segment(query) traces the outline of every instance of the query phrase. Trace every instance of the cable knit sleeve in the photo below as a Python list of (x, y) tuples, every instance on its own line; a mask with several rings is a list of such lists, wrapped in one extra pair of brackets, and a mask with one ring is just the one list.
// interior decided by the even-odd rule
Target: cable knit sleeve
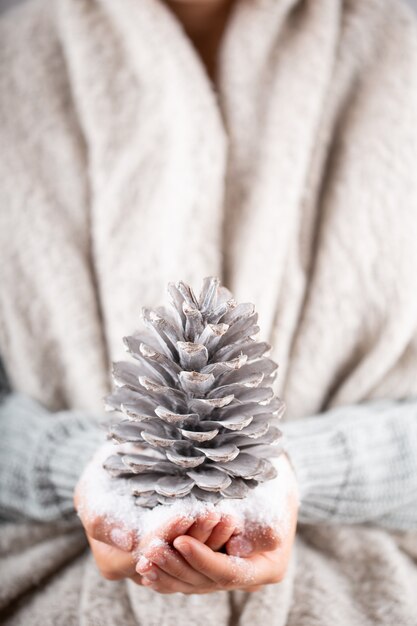
[(79, 411), (64, 411), (52, 414), (26, 395), (18, 393), (9, 393), (3, 400), (0, 406), (0, 426), (2, 435), (0, 439), (0, 514), (3, 519), (15, 520), (27, 518), (40, 521), (49, 521), (74, 515), (72, 496), (74, 488), (83, 468), (96, 449), (106, 438), (98, 417)]
[(396, 530), (417, 529), (417, 398), (405, 401), (376, 401), (364, 404), (342, 407), (311, 417), (283, 423), (281, 427), (284, 434), (283, 445), (292, 463), (299, 482), (301, 500), (299, 514), (300, 521), (306, 523), (330, 522), (351, 524), (358, 523), (371, 523)]

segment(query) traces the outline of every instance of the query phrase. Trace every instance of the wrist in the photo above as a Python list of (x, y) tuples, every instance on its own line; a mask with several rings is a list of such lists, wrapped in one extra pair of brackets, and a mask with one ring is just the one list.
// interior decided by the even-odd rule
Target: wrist
[(299, 517), (301, 522), (311, 522), (315, 520), (323, 519), (323, 513), (327, 519), (335, 513), (340, 493), (341, 486), (345, 483), (351, 466), (351, 461), (343, 432), (332, 428), (328, 420), (324, 422), (320, 418), (312, 417), (307, 419), (286, 423), (282, 426), (283, 436), (283, 449), (292, 467), (299, 486), (300, 502), (300, 508)]

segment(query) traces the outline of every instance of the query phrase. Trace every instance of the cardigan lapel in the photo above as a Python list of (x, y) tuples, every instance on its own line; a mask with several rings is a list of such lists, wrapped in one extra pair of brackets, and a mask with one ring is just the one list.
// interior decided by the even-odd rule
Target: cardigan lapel
[(142, 306), (155, 306), (164, 301), (167, 282), (183, 279), (199, 290), (203, 276), (221, 273), (221, 226), (227, 141), (214, 91), (201, 62), (174, 15), (160, 0), (126, 0), (122, 11), (118, 0), (67, 2), (64, 22), (68, 36), (68, 52), (73, 70), (77, 101), (89, 148), (92, 197), (92, 246), (106, 339), (111, 360), (124, 354), (122, 336), (140, 326), (139, 314)]
[(224, 280), (239, 300), (248, 300), (256, 303), (262, 336), (274, 346), (274, 355), (280, 364), (280, 375), (277, 380), (277, 392), (283, 388), (290, 350), (299, 318), (308, 281), (308, 265), (314, 240), (307, 228), (316, 220), (315, 189), (309, 189), (311, 207), (306, 206), (305, 197), (312, 158), (319, 163), (325, 147), (317, 141), (323, 110), (330, 84), (339, 33), (339, 3), (332, 1), (300, 3), (296, 0), (241, 0), (232, 16), (221, 53), (219, 78), (221, 98), (230, 143), (225, 202), (224, 257)]

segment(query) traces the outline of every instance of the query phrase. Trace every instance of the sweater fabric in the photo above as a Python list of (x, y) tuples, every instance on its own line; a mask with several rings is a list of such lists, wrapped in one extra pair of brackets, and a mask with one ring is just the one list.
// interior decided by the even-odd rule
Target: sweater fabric
[[(13, 390), (41, 404), (58, 422), (76, 412), (99, 416), (110, 385), (110, 362), (124, 358), (122, 337), (138, 328), (140, 307), (161, 305), (167, 283), (183, 279), (197, 291), (204, 276), (217, 275), (238, 301), (255, 302), (262, 336), (272, 345), (271, 357), (281, 365), (273, 389), (287, 404), (286, 424), (325, 418), (350, 421), (350, 407), (380, 400), (393, 403), (391, 419), (401, 421), (400, 403), (417, 395), (416, 201), (417, 111), (417, 30), (412, 12), (399, 0), (239, 0), (233, 6), (219, 51), (215, 89), (183, 28), (163, 0), (31, 0), (0, 19), (0, 251), (0, 348)], [(66, 521), (3, 523), (0, 544), (2, 574), (0, 604), (9, 607), (5, 624), (166, 624), (272, 624), (276, 626), (416, 624), (416, 531), (395, 531), (363, 524), (300, 524), (285, 581), (255, 593), (219, 592), (211, 596), (161, 596), (128, 580), (113, 582), (100, 579), (79, 528)], [(401, 440), (384, 410), (360, 413), (356, 429), (334, 437), (336, 444), (358, 447), (362, 459), (367, 435), (361, 428), (371, 414), (392, 432), (392, 441)], [(329, 510), (348, 514), (331, 493)], [(349, 460), (345, 467), (360, 482), (362, 472)], [(307, 466), (309, 441), (298, 439)], [(366, 509), (359, 507), (350, 517), (361, 521)], [(311, 509), (318, 518), (321, 509), (312, 498)]]

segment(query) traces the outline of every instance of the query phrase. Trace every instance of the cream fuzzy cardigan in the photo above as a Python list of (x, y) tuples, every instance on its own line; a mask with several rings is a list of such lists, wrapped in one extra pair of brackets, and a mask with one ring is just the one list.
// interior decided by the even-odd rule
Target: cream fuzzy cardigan
[[(217, 273), (238, 299), (256, 302), (262, 334), (274, 347), (273, 357), (281, 364), (276, 390), (288, 403), (288, 419), (297, 419), (331, 407), (382, 397), (400, 398), (417, 394), (417, 297), (415, 286), (417, 263), (417, 33), (410, 11), (396, 0), (239, 0), (231, 16), (219, 56), (217, 92), (213, 88), (198, 57), (177, 21), (161, 0), (34, 0), (0, 22), (0, 116), (1, 130), (0, 248), (6, 261), (1, 267), (0, 346), (14, 388), (38, 399), (50, 409), (75, 408), (98, 410), (109, 383), (109, 362), (123, 355), (122, 335), (136, 328), (140, 306), (160, 304), (167, 281), (182, 278), (197, 288), (203, 276)], [(33, 576), (56, 572), (47, 587), (10, 615), (10, 624), (44, 624), (46, 614), (51, 623), (109, 624), (268, 624), (292, 626), (386, 624), (413, 625), (416, 619), (416, 533), (398, 535), (366, 527), (301, 527), (286, 580), (253, 595), (220, 592), (214, 597), (157, 596), (143, 587), (100, 580), (89, 557), (73, 558), (83, 545), (78, 532), (61, 525), (6, 527), (3, 552), (10, 543), (23, 554), (13, 557), (20, 592), (33, 584)]]

